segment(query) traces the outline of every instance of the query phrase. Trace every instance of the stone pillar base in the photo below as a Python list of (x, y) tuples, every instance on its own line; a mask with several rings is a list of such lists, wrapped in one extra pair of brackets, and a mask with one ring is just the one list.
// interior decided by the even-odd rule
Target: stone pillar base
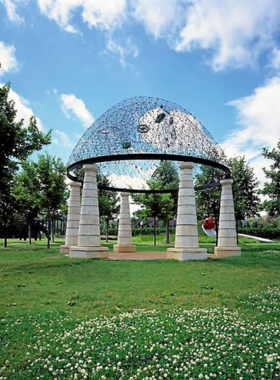
[(195, 248), (169, 248), (167, 251), (167, 259), (173, 259), (181, 261), (194, 260), (206, 260), (207, 258), (207, 250), (203, 248), (199, 248), (193, 247)]
[(108, 257), (108, 248), (106, 247), (85, 247), (71, 246), (69, 249), (69, 257), (72, 258), (97, 259), (95, 258), (102, 259), (107, 259)]
[(60, 253), (62, 254), (69, 255), (69, 250), (70, 246), (68, 245), (61, 245), (60, 248)]
[(117, 245), (113, 245), (113, 251), (119, 253), (123, 253), (136, 252), (136, 246), (134, 245), (121, 245), (115, 244)]
[(241, 248), (239, 247), (229, 247), (217, 246), (216, 248), (215, 246), (214, 253), (215, 257), (228, 257), (241, 256)]

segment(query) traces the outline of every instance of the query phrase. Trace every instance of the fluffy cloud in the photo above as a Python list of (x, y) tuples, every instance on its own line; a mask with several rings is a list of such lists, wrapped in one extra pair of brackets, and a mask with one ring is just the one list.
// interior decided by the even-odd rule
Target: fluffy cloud
[(223, 142), (222, 145), (228, 157), (232, 157), (236, 155), (245, 155), (255, 168), (258, 177), (263, 181), (264, 177), (261, 168), (268, 165), (268, 160), (264, 160), (261, 155), (262, 147), (266, 147), (270, 149), (275, 147), (280, 137), (280, 109), (279, 105), (280, 93), (280, 76), (276, 76), (272, 78), (263, 86), (256, 88), (252, 95), (230, 102), (229, 105), (236, 109), (238, 117), (238, 122), (241, 127), (236, 130), (231, 132)]
[(230, 67), (236, 68), (254, 65), (261, 52), (274, 47), (274, 34), (279, 30), (280, 4), (278, 0), (232, 0), (131, 0), (134, 8), (134, 15), (144, 26), (147, 32), (151, 34), (156, 38), (161, 37), (165, 38), (171, 47), (180, 52), (189, 52), (196, 49), (202, 49), (210, 53), (209, 63), (215, 72)]
[(117, 26), (121, 25), (126, 15), (126, 0), (83, 0), (37, 0), (41, 13), (58, 23), (63, 29), (67, 28), (75, 11), (79, 8), (82, 10), (82, 20), (90, 27), (94, 27), (107, 30), (111, 30)]
[(55, 130), (54, 133), (55, 136), (58, 136), (53, 138), (53, 142), (58, 145), (65, 147), (73, 147), (74, 145), (74, 144), (70, 139), (64, 132), (59, 130)]
[(11, 22), (19, 24), (24, 22), (24, 19), (18, 15), (17, 11), (17, 7), (15, 3), (11, 0), (0, 0), (0, 5), (1, 3), (5, 6), (8, 18)]
[(7, 72), (13, 71), (18, 69), (18, 62), (15, 56), (15, 52), (16, 50), (14, 46), (12, 45), (8, 45), (3, 42), (0, 41), (0, 59), (1, 65), (0, 72), (0, 76)]
[(70, 25), (68, 25), (65, 27), (65, 31), (66, 31), (73, 34), (80, 35), (82, 36), (82, 33), (76, 28), (72, 25), (68, 24)]
[(212, 50), (213, 54), (211, 60), (211, 64), (214, 70), (218, 71), (230, 66), (237, 67), (249, 66), (255, 63), (261, 52), (273, 44), (273, 35), (279, 28), (280, 4), (278, 0), (245, 0), (191, 0), (186, 12), (186, 24), (181, 31), (176, 47), (176, 51), (190, 51), (196, 48)]
[(132, 0), (131, 2), (133, 11), (133, 15), (137, 20), (143, 24), (147, 32), (151, 34), (156, 38), (161, 37), (166, 37), (172, 44), (171, 40), (175, 32), (183, 25), (184, 17), (186, 10), (183, 5), (184, 1), (174, 0), (175, 1), (165, 0)]
[[(26, 128), (29, 124), (30, 117), (34, 115), (34, 113), (31, 107), (30, 106), (30, 102), (11, 89), (10, 88), (9, 96), (9, 100), (13, 100), (15, 103), (15, 108), (17, 111), (16, 118), (17, 122), (24, 118), (24, 122), (23, 124)], [(38, 129), (39, 128), (42, 132), (44, 130), (42, 121), (36, 116)], [(0, 86), (3, 86), (2, 82), (1, 84), (0, 82)]]
[(71, 118), (71, 114), (74, 114), (83, 124), (86, 128), (90, 126), (94, 121), (94, 119), (92, 115), (88, 109), (86, 107), (84, 102), (73, 94), (63, 94), (60, 96), (62, 103), (62, 107), (61, 107), (63, 111), (68, 118)]
[[(118, 28), (123, 28), (135, 20), (142, 25), (147, 32), (157, 38), (164, 38), (172, 48), (179, 52), (189, 52), (196, 49), (201, 49), (207, 51), (208, 62), (215, 71), (231, 68), (239, 68), (256, 64), (258, 58), (263, 51), (272, 51), (275, 47), (275, 34), (279, 32), (280, 4), (279, 0), (142, 0), (37, 0), (38, 5), (41, 13), (58, 24), (63, 29), (70, 33), (81, 34), (78, 28), (72, 24), (75, 13), (80, 12), (84, 23), (90, 28), (94, 27), (105, 32), (111, 36), (107, 43), (107, 48), (113, 50), (121, 57), (125, 48), (123, 43), (117, 42), (112, 43), (114, 31)], [(24, 0), (0, 0), (5, 5), (10, 19), (20, 19), (17, 13), (15, 4), (28, 2)], [(134, 55), (135, 50), (131, 49), (130, 54)], [(278, 57), (275, 62), (279, 65)]]
[(113, 174), (107, 175), (111, 185), (112, 183), (114, 187), (125, 188), (123, 187), (130, 188), (128, 187), (135, 188), (139, 188), (139, 189), (143, 188), (147, 188), (147, 181), (142, 178), (136, 177), (132, 177), (128, 175)]

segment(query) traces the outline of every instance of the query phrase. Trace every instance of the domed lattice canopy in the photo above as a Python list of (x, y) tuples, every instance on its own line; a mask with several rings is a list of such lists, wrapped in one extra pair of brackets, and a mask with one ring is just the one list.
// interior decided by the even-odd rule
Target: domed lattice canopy
[(81, 168), (83, 164), (94, 163), (98, 164), (102, 173), (108, 176), (111, 183), (111, 188), (135, 190), (143, 188), (147, 180), (151, 178), (161, 160), (182, 161), (190, 161), (200, 164), (214, 166), (230, 174), (230, 172), (222, 158), (224, 154), (218, 144), (202, 124), (189, 112), (179, 105), (162, 99), (150, 97), (135, 97), (116, 104), (97, 119), (82, 136), (71, 154), (68, 165), (68, 176), (73, 179), (71, 171)]

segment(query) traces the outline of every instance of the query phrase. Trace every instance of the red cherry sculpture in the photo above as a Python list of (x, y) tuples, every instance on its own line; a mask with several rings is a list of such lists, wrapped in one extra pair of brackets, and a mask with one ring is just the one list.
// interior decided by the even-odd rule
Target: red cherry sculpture
[(203, 221), (203, 226), (206, 230), (210, 230), (214, 228), (215, 226), (215, 220), (211, 217), (208, 218)]

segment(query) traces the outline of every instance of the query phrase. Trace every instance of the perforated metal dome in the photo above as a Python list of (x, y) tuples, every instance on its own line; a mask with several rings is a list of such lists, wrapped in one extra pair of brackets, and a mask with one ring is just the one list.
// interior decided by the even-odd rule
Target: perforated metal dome
[(222, 150), (216, 141), (198, 119), (182, 107), (174, 103), (158, 98), (140, 96), (122, 101), (105, 112), (93, 123), (79, 140), (70, 157), (68, 165), (68, 176), (72, 178), (71, 171), (80, 168), (87, 163), (97, 163), (100, 167), (101, 172), (109, 177), (113, 188), (139, 189), (144, 187), (147, 181), (153, 174), (161, 160), (184, 161), (190, 161), (201, 164), (214, 166), (229, 173)]

